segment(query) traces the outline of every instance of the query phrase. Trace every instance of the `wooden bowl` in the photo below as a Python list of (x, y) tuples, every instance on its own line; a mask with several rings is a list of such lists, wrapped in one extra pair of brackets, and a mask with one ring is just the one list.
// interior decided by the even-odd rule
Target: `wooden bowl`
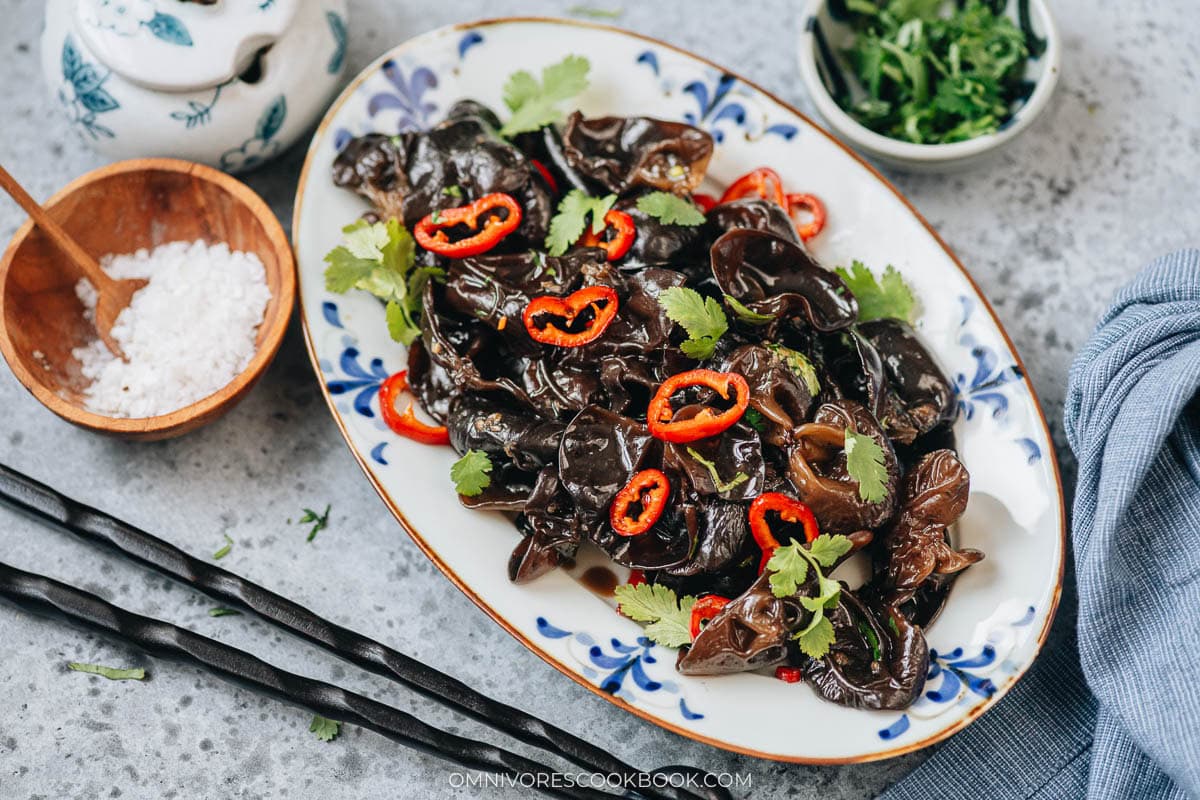
[(21, 383), (52, 412), (81, 427), (127, 439), (156, 440), (184, 434), (222, 415), (247, 393), (274, 357), (284, 336), (295, 298), (294, 256), (284, 231), (268, 205), (244, 183), (211, 167), (180, 160), (155, 158), (129, 160), (102, 167), (73, 181), (43, 205), (84, 250), (98, 258), (109, 253), (128, 253), (174, 241), (225, 242), (234, 251), (254, 252), (262, 261), (271, 295), (257, 335), (256, 352), (247, 368), (228, 385), (204, 399), (169, 414), (144, 418), (111, 418), (87, 410), (82, 393), (88, 383), (71, 351), (97, 337), (94, 326), (86, 320), (74, 287), (82, 275), (29, 220), (17, 231), (0, 261), (0, 351)]

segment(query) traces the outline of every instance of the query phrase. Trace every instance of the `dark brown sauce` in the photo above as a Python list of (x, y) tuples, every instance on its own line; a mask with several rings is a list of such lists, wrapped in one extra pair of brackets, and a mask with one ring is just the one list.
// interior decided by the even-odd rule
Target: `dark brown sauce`
[(604, 566), (591, 566), (580, 577), (581, 582), (592, 591), (602, 596), (608, 597), (613, 596), (617, 583), (617, 576), (613, 571)]

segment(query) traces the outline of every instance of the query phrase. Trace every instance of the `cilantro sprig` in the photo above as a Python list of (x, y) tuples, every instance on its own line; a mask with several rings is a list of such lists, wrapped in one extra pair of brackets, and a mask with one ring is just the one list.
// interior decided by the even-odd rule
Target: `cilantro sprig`
[(523, 70), (513, 73), (504, 86), (503, 100), (512, 113), (510, 119), (501, 128), (500, 135), (507, 138), (523, 132), (535, 131), (558, 120), (562, 115), (559, 104), (583, 92), (588, 86), (588, 73), (591, 65), (587, 58), (569, 54), (564, 60), (543, 69), (540, 83), (530, 72)]
[(490, 474), (493, 469), (493, 464), (485, 452), (477, 450), (469, 450), (453, 464), (450, 471), (450, 476), (455, 485), (458, 494), (469, 497), (477, 496), (492, 483)]
[(658, 219), (665, 224), (688, 226), (695, 226), (703, 224), (706, 218), (704, 214), (691, 202), (669, 192), (661, 191), (655, 191), (642, 196), (637, 201), (637, 208), (647, 215)]
[(692, 596), (678, 598), (675, 592), (668, 587), (657, 584), (623, 584), (615, 589), (615, 595), (620, 613), (636, 621), (649, 623), (645, 629), (646, 636), (655, 642), (666, 647), (679, 648), (692, 642), (690, 630), (691, 612), (696, 598)]
[(846, 428), (844, 444), (847, 474), (859, 483), (859, 497), (866, 502), (877, 503), (883, 500), (887, 495), (887, 482), (888, 478), (883, 451), (879, 444), (871, 437)]
[(327, 267), (325, 273), (326, 288), (333, 293), (344, 293), (354, 288), (365, 290), (386, 302), (386, 320), (389, 333), (393, 339), (407, 345), (412, 343), (420, 334), (421, 293), (429, 279), (445, 275), (442, 269), (434, 267), (415, 267), (415, 242), (405, 227), (395, 219), (373, 223), (361, 219), (343, 228), (344, 242), (324, 256)]
[(552, 219), (545, 244), (551, 256), (561, 256), (584, 234), (590, 215), (593, 234), (599, 234), (605, 229), (604, 217), (618, 199), (614, 193), (598, 198), (592, 197), (582, 190), (573, 189), (560, 201), (556, 213)]
[(136, 680), (141, 681), (146, 678), (145, 670), (141, 668), (120, 669), (99, 665), (76, 662), (70, 662), (66, 665), (70, 670), (84, 673), (97, 675), (113, 681)]
[(799, 603), (812, 614), (809, 624), (793, 636), (803, 653), (813, 658), (824, 657), (835, 640), (835, 632), (825, 612), (836, 607), (840, 599), (840, 583), (825, 576), (822, 568), (830, 567), (853, 547), (851, 541), (846, 536), (822, 534), (807, 546), (796, 542), (776, 548), (766, 567), (770, 572), (769, 583), (775, 597), (787, 597), (795, 594), (806, 581), (811, 567), (816, 578), (816, 594), (797, 598)]
[(856, 259), (848, 270), (844, 267), (837, 267), (836, 271), (853, 294), (858, 303), (860, 322), (884, 318), (892, 318), (911, 323), (915, 321), (917, 305), (913, 292), (900, 273), (889, 264), (877, 280), (872, 270)]
[(670, 287), (660, 294), (658, 300), (668, 318), (682, 326), (690, 337), (680, 345), (681, 351), (690, 358), (701, 360), (711, 357), (720, 338), (728, 329), (728, 320), (720, 304), (713, 298), (703, 296), (689, 287)]

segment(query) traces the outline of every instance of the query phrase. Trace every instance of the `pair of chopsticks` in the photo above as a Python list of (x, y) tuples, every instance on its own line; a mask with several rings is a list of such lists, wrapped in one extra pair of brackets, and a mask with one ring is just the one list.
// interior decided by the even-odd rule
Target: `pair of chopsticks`
[[(108, 514), (75, 501), (10, 468), (0, 465), (0, 502), (43, 522), (64, 529), (90, 544), (121, 555), (202, 592), (221, 604), (251, 611), (275, 625), (365, 669), (395, 681), (452, 710), (479, 721), (522, 742), (570, 761), (590, 772), (621, 778), (628, 789), (623, 796), (673, 800), (731, 797), (725, 789), (710, 789), (700, 796), (673, 785), (675, 775), (705, 775), (692, 767), (666, 767), (647, 774), (617, 759), (603, 749), (523, 711), (490, 698), (454, 678), (374, 640), (333, 623), (282, 596), (219, 567), (194, 558), (169, 543)], [(466, 768), (516, 777), (526, 774), (537, 776), (536, 787), (552, 797), (596, 800), (614, 795), (571, 782), (548, 766), (502, 748), (442, 731), (398, 709), (330, 684), (280, 670), (250, 654), (171, 624), (123, 610), (86, 591), (0, 563), (0, 596), (34, 612), (59, 617), (122, 640), (150, 654), (198, 666), (221, 677), (326, 717), (371, 729), (399, 743)]]

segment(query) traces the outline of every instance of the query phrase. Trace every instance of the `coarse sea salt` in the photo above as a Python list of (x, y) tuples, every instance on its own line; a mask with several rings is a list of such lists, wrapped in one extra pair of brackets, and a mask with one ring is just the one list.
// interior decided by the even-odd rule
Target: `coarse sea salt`
[[(171, 243), (129, 254), (104, 256), (100, 265), (114, 278), (148, 278), (148, 284), (133, 295), (130, 305), (117, 317), (111, 332), (129, 361), (116, 359), (99, 339), (72, 351), (91, 383), (83, 392), (88, 409), (110, 417), (141, 418), (173, 412), (219, 391), (246, 368), (254, 355), (256, 332), (271, 296), (262, 262), (254, 253), (232, 252), (226, 244), (211, 245), (200, 241)], [(75, 288), (89, 318), (93, 319), (98, 296), (92, 284), (83, 278)]]

